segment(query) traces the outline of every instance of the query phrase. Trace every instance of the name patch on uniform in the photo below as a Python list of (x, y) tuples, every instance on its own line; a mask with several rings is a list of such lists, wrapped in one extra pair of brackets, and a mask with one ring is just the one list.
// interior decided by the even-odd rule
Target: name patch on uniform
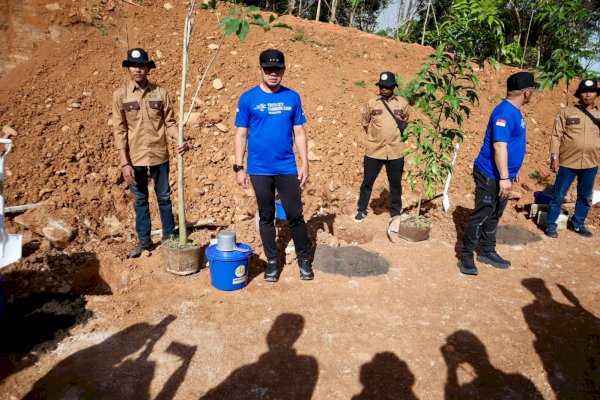
[(371, 115), (381, 115), (383, 112), (383, 110), (379, 110), (375, 109), (373, 110), (371, 110)]
[(580, 118), (567, 118), (566, 121), (566, 125), (576, 125), (580, 124)]
[(501, 119), (497, 119), (495, 123), (496, 126), (505, 127), (506, 125), (506, 120)]

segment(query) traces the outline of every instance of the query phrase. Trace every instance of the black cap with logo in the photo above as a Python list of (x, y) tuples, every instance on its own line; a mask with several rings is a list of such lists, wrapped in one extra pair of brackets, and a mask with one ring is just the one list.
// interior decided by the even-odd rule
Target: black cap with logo
[(510, 91), (515, 90), (519, 90), (533, 87), (534, 88), (539, 88), (540, 84), (536, 82), (532, 73), (526, 72), (519, 72), (510, 76), (507, 80), (507, 90)]
[(285, 68), (285, 59), (284, 55), (281, 51), (274, 49), (267, 49), (260, 54), (259, 59), (260, 66), (263, 68)]
[(600, 87), (598, 87), (598, 83), (597, 80), (593, 79), (586, 79), (582, 81), (581, 81), (576, 92), (575, 92), (574, 96), (577, 97), (582, 93), (585, 92), (596, 92), (600, 97)]
[(381, 87), (385, 87), (388, 88), (397, 86), (395, 75), (393, 72), (385, 71), (387, 72), (382, 72), (380, 75), (379, 80), (376, 85)]
[(143, 64), (143, 65), (147, 64), (151, 68), (156, 68), (154, 61), (150, 60), (148, 55), (146, 51), (141, 48), (134, 48), (127, 51), (127, 59), (122, 62), (122, 67), (128, 67), (132, 64)]

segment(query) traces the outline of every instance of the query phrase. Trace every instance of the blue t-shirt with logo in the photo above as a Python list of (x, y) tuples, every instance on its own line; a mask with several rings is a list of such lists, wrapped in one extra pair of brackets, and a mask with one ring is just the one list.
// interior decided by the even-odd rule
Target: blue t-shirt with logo
[(239, 100), (235, 123), (236, 127), (249, 128), (248, 135), (248, 160), (247, 173), (251, 175), (294, 175), (298, 173), (293, 150), (293, 126), (303, 125), (306, 121), (299, 94), (292, 90), (283, 86), (275, 93), (268, 93), (262, 90), (259, 85), (243, 93)]
[(508, 164), (509, 178), (514, 179), (523, 163), (526, 147), (526, 126), (522, 115), (519, 109), (505, 99), (494, 109), (488, 123), (483, 144), (479, 154), (474, 163), (475, 166), (485, 175), (490, 178), (498, 180), (500, 176), (495, 163), (493, 146), (494, 142), (507, 142)]

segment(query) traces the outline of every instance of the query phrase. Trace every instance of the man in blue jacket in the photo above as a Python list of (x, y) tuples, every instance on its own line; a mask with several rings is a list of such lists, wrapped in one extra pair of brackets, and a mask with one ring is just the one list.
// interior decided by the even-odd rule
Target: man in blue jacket
[(496, 234), (499, 221), (507, 204), (513, 182), (519, 182), (519, 171), (524, 159), (526, 148), (526, 125), (520, 110), (523, 105), (529, 103), (534, 92), (540, 85), (534, 81), (534, 76), (526, 72), (520, 72), (510, 76), (507, 81), (507, 97), (493, 111), (488, 123), (483, 144), (479, 154), (474, 163), (473, 173), (476, 187), (475, 206), (463, 233), (463, 241), (458, 265), (462, 274), (477, 275), (478, 271), (474, 261), (474, 249), (479, 241), (481, 248), (476, 260), (502, 269), (508, 268), (512, 263), (502, 258), (496, 251)]
[[(242, 94), (239, 100), (236, 115), (235, 163), (233, 167), (236, 174), (236, 183), (248, 189), (250, 180), (254, 189), (259, 211), (259, 231), (268, 263), (264, 275), (266, 281), (275, 282), (279, 279), (280, 267), (276, 253), (275, 206), (275, 190), (279, 194), (289, 225), (295, 248), (302, 280), (312, 280), (314, 276), (308, 253), (307, 227), (302, 214), (301, 187), (306, 183), (308, 176), (307, 138), (304, 130), (305, 118), (299, 94), (281, 84), (285, 69), (284, 55), (280, 50), (268, 49), (260, 53), (259, 62), (260, 84)], [(302, 164), (297, 168), (293, 149), (294, 143)], [(243, 163), (246, 147), (248, 148), (247, 173), (244, 168)]]

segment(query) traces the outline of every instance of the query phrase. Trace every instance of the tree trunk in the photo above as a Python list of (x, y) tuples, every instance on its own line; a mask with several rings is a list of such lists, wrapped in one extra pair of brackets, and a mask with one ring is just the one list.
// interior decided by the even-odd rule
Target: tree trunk
[(426, 15), (423, 27), (422, 37), (421, 42), (421, 46), (425, 45), (424, 44), (425, 34), (429, 16), (429, 12), (431, 5), (431, 0), (429, 0), (428, 4), (427, 9)]
[(323, 0), (318, 0), (317, 9), (315, 20), (316, 21), (318, 22), (320, 18), (321, 5), (322, 1)]
[(295, 7), (295, 0), (288, 0), (287, 5), (287, 9), (288, 15), (292, 15), (293, 11)]
[(354, 27), (354, 22), (356, 11), (357, 5), (354, 5), (351, 7), (351, 11), (349, 19), (349, 25), (350, 27)]
[(332, 23), (337, 23), (336, 14), (336, 12), (338, 4), (338, 0), (331, 0), (331, 6), (329, 18), (329, 22)]

